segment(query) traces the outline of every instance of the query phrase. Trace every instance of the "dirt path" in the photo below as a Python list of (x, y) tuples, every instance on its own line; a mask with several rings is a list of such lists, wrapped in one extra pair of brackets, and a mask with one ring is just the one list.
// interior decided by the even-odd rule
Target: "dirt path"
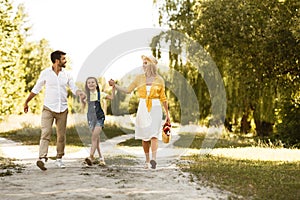
[[(167, 199), (177, 200), (188, 199), (227, 199), (232, 195), (228, 192), (205, 186), (196, 181), (191, 181), (191, 174), (183, 173), (176, 165), (177, 159), (180, 152), (170, 145), (159, 150), (158, 155), (158, 165), (156, 170), (143, 169), (143, 165), (144, 159), (141, 147), (137, 148), (127, 148), (115, 146), (117, 143), (133, 136), (131, 135), (125, 135), (105, 142), (101, 144), (106, 159), (107, 167), (94, 166), (88, 167), (83, 163), (83, 159), (88, 155), (88, 148), (73, 149), (71, 150), (66, 149), (67, 153), (64, 159), (66, 165), (66, 169), (60, 169), (56, 167), (53, 160), (49, 160), (46, 165), (48, 169), (47, 171), (42, 171), (36, 167), (35, 163), (38, 150), (38, 146), (24, 146), (2, 138), (0, 141), (0, 150), (3, 155), (7, 157), (20, 159), (16, 161), (26, 166), (25, 170), (21, 173), (15, 173), (11, 176), (1, 177), (1, 200), (7, 199), (11, 200), (24, 199), (93, 199)], [(49, 148), (49, 155), (55, 155), (55, 147)]]

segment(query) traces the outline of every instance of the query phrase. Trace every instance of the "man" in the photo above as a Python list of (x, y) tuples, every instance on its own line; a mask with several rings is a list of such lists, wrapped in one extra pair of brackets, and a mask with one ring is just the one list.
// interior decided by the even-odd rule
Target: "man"
[(24, 112), (27, 113), (28, 111), (28, 104), (33, 97), (40, 92), (43, 86), (45, 86), (45, 93), (44, 104), (42, 112), (41, 121), (41, 134), (39, 150), (39, 158), (36, 164), (42, 170), (46, 170), (45, 163), (48, 159), (47, 156), (49, 144), (52, 132), (52, 126), (55, 118), (56, 129), (57, 135), (57, 146), (56, 165), (61, 168), (66, 168), (62, 161), (62, 157), (64, 153), (66, 137), (66, 127), (68, 110), (67, 101), (67, 86), (71, 89), (72, 93), (78, 96), (83, 100), (86, 96), (83, 92), (76, 87), (75, 83), (69, 73), (65, 70), (66, 58), (66, 53), (61, 51), (55, 51), (51, 53), (51, 60), (53, 64), (52, 66), (42, 71), (36, 83), (28, 97), (25, 102), (24, 107)]

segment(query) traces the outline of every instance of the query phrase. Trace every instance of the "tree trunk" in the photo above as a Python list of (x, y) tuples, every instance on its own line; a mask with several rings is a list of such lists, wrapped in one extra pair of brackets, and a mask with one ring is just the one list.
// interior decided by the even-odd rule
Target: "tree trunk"
[(240, 132), (245, 134), (249, 132), (251, 128), (250, 121), (248, 121), (248, 115), (246, 114), (244, 114), (242, 118), (241, 123)]
[(272, 134), (273, 130), (273, 125), (272, 123), (263, 121), (255, 120), (256, 127), (256, 131), (258, 136), (270, 136)]

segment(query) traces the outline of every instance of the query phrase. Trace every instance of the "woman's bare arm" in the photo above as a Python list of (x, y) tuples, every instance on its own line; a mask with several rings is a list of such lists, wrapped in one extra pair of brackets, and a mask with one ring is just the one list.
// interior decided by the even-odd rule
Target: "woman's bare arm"
[(168, 105), (167, 101), (165, 101), (164, 100), (163, 105), (165, 111), (166, 117), (166, 122), (170, 122), (170, 118), (169, 114)]
[(106, 99), (113, 100), (115, 95), (115, 90), (116, 90), (114, 86), (112, 89), (112, 94), (111, 95), (107, 95), (106, 98)]

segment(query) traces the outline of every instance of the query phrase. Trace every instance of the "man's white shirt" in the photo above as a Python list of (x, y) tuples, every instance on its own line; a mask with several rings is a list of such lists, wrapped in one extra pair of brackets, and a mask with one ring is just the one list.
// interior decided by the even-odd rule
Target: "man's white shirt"
[(42, 71), (36, 83), (31, 92), (38, 94), (42, 89), (45, 84), (45, 92), (44, 105), (52, 111), (58, 113), (63, 112), (68, 108), (67, 101), (67, 88), (69, 87), (75, 96), (78, 89), (70, 73), (67, 71), (63, 69), (59, 72), (58, 76), (51, 67)]

